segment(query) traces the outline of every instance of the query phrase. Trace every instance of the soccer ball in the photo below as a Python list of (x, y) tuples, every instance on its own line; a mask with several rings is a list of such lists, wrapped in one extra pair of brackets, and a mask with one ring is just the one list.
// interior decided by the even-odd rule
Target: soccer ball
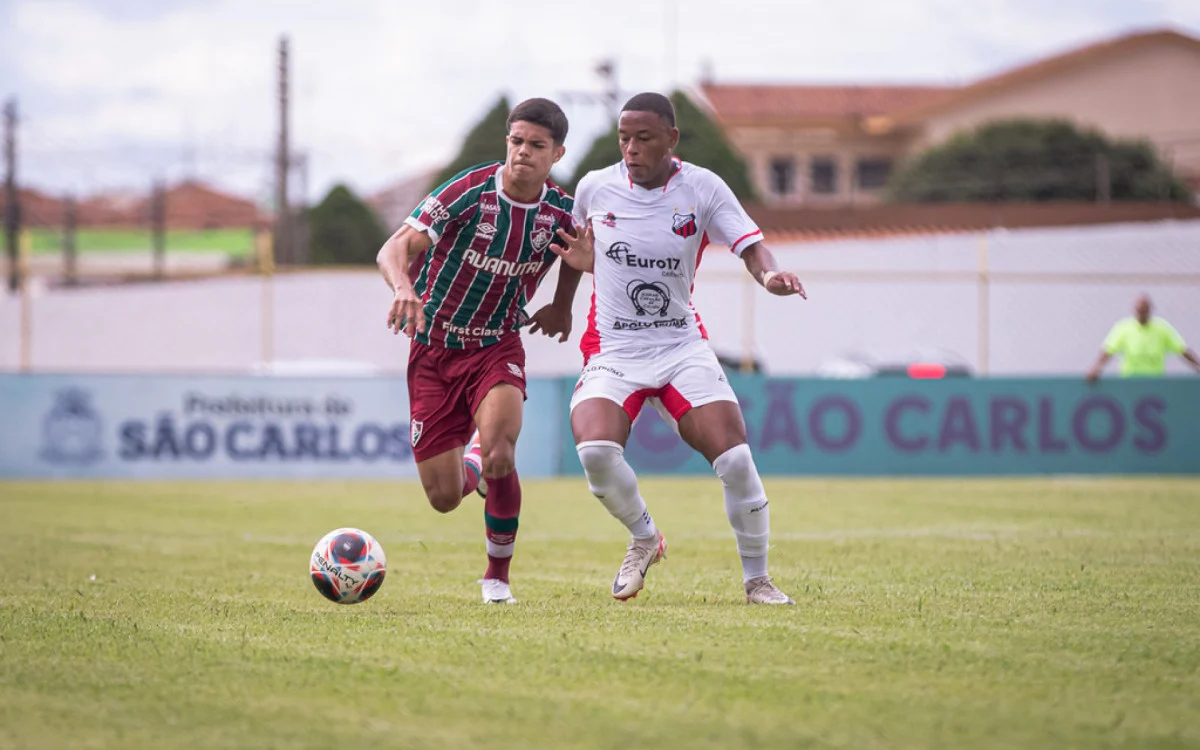
[(383, 583), (386, 572), (386, 556), (380, 544), (367, 532), (353, 528), (339, 528), (328, 533), (320, 539), (313, 550), (310, 562), (310, 575), (317, 590), (328, 599), (339, 604), (353, 604), (365, 601), (375, 594)]

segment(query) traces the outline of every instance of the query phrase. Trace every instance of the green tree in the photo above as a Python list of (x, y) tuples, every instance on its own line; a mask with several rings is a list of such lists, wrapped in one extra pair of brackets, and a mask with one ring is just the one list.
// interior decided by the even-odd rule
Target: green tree
[(371, 208), (361, 201), (345, 185), (336, 185), (327, 195), (309, 214), (311, 260), (312, 264), (372, 264), (387, 235)]
[(488, 162), (503, 161), (506, 157), (507, 119), (510, 113), (510, 108), (507, 98), (502, 96), (499, 100), (475, 126), (468, 132), (458, 153), (452, 161), (441, 170), (426, 191), (430, 192), (461, 171), (475, 165)]
[(722, 178), (741, 201), (754, 201), (757, 196), (749, 178), (745, 162), (729, 143), (720, 127), (684, 93), (676, 91), (670, 97), (675, 108), (677, 124), (681, 132), (679, 145), (675, 152), (680, 158), (707, 168)]
[[(755, 201), (756, 195), (748, 175), (745, 162), (732, 147), (717, 124), (682, 92), (676, 91), (670, 97), (675, 108), (677, 125), (681, 131), (679, 144), (675, 152), (678, 157), (709, 169), (724, 179), (739, 200)], [(616, 125), (612, 129), (594, 142), (579, 163), (570, 181), (568, 190), (574, 191), (580, 179), (589, 171), (606, 167), (620, 161), (622, 157), (618, 141)]]
[(564, 184), (564, 189), (573, 194), (583, 176), (591, 171), (604, 168), (621, 161), (622, 156), (618, 140), (617, 126), (613, 125), (611, 129), (603, 135), (594, 140), (588, 150), (577, 165), (569, 181)]
[(1065, 120), (1019, 119), (994, 121), (962, 133), (911, 158), (889, 180), (888, 195), (891, 200), (905, 202), (1091, 201), (1104, 198), (1119, 201), (1191, 199), (1191, 190), (1161, 161), (1148, 141), (1112, 140), (1094, 130), (1082, 129)]

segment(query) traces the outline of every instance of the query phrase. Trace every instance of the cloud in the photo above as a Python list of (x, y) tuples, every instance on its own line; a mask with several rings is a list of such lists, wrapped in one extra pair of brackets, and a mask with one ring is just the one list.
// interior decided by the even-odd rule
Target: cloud
[[(563, 100), (572, 122), (566, 167), (605, 129), (604, 113), (567, 93), (598, 90), (597, 61), (616, 58), (622, 92), (665, 89), (672, 81), (693, 84), (709, 63), (719, 80), (752, 81), (961, 82), (1136, 27), (1170, 24), (1200, 29), (1200, 5), (1192, 0), (1062, 0), (1054, 5), (1032, 0), (842, 0), (743, 0), (735, 6), (716, 0), (650, 0), (620, 11), (601, 1), (547, 5), (530, 1), (442, 0), (436, 4), (362, 0), (349, 4), (296, 0), (104, 0), (3, 0), (0, 4), (0, 61), (21, 98), (26, 175), (54, 182), (68, 180), (71, 165), (60, 154), (74, 153), (83, 181), (98, 189), (146, 170), (175, 175), (194, 169), (236, 189), (258, 193), (270, 179), (269, 161), (277, 129), (275, 61), (279, 38), (287, 34), (292, 48), (292, 121), (295, 149), (309, 154), (313, 198), (337, 180), (367, 190), (452, 157), (463, 135), (499, 97), (547, 96)], [(141, 143), (146, 153), (132, 158)]]

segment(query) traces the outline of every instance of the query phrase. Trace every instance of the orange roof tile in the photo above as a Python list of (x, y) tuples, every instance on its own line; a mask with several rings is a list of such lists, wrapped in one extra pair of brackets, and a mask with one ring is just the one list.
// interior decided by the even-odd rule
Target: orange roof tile
[(944, 99), (954, 91), (954, 87), (924, 86), (848, 86), (703, 84), (701, 90), (718, 119), (727, 124), (744, 122), (758, 124), (819, 120), (828, 121), (854, 118), (878, 116)]
[(1123, 35), (1045, 58), (982, 79), (966, 86), (814, 85), (705, 83), (699, 89), (717, 118), (725, 125), (781, 125), (816, 122), (835, 123), (860, 118), (886, 117), (899, 122), (916, 123), (928, 114), (956, 103), (1044, 77), (1081, 65), (1155, 44), (1176, 44), (1200, 51), (1200, 40), (1172, 29), (1159, 29)]
[(1045, 202), (1035, 203), (880, 204), (853, 207), (797, 208), (747, 206), (748, 213), (762, 229), (768, 243), (795, 243), (838, 239), (975, 232), (996, 228), (1045, 227), (1170, 220), (1200, 220), (1200, 206), (1182, 203), (1158, 202), (1115, 202), (1108, 205), (1079, 202)]
[(1150, 31), (1132, 33), (1108, 39), (1044, 58), (982, 79), (958, 89), (940, 100), (915, 103), (896, 113), (905, 122), (918, 121), (935, 111), (1021, 84), (1042, 79), (1052, 75), (1118, 55), (1122, 55), (1144, 47), (1163, 44), (1181, 45), (1200, 52), (1200, 40), (1171, 29), (1159, 29)]

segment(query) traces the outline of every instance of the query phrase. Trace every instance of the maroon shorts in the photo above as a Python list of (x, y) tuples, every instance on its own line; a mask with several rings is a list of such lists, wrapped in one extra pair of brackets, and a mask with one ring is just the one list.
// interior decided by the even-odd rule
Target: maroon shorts
[(415, 461), (420, 462), (453, 448), (466, 445), (474, 429), (474, 414), (490, 389), (499, 384), (510, 384), (517, 387), (525, 398), (525, 353), (519, 334), (513, 334), (490, 346), (471, 349), (450, 349), (416, 343), (411, 344), (407, 374), (410, 408), (410, 435)]

